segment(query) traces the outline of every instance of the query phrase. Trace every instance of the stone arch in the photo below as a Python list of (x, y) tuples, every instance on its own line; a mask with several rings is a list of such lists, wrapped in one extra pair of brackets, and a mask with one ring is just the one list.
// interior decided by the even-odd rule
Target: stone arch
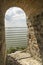
[[(27, 34), (22, 34), (22, 31), (23, 33), (27, 33), (27, 23), (26, 23), (26, 14), (25, 11), (19, 7), (12, 7), (7, 10), (5, 14), (5, 21), (6, 23), (5, 23), (5, 31), (6, 31), (6, 34), (7, 36), (6, 36), (6, 50), (7, 50), (11, 48), (11, 46), (9, 45), (9, 48), (8, 45), (10, 43), (10, 44), (12, 44), (12, 47), (19, 47), (20, 46), (20, 48), (23, 47), (24, 45), (21, 45), (21, 46), (19, 45), (19, 43), (22, 44), (22, 43), (25, 44), (25, 47), (27, 47), (27, 43), (26, 43), (27, 42), (27, 39), (24, 39), (23, 37), (27, 38)], [(16, 43), (17, 44), (18, 43), (18, 46), (15, 45), (15, 46), (13, 46), (13, 43)], [(11, 34), (7, 34), (7, 31), (10, 32)], [(21, 35), (20, 36), (18, 34), (20, 34), (20, 32), (21, 32)], [(12, 30), (12, 32), (11, 31), (8, 31), (8, 30)], [(19, 29), (23, 29), (21, 31)], [(10, 12), (11, 16), (9, 15)], [(10, 19), (8, 18), (10, 16)], [(21, 20), (24, 20), (24, 21), (21, 21)], [(20, 40), (21, 40), (21, 43), (20, 43)], [(19, 14), (19, 12), (21, 13)], [(15, 18), (17, 19), (15, 20)], [(6, 20), (8, 21), (6, 22)], [(9, 38), (11, 36), (11, 38)], [(14, 38), (12, 39), (12, 37)], [(17, 38), (19, 38), (18, 40)], [(21, 19), (21, 20), (18, 19)], [(15, 36), (16, 36), (16, 39)], [(12, 19), (12, 21), (11, 20)], [(13, 20), (14, 19), (14, 21)], [(7, 23), (7, 22), (9, 22)], [(19, 28), (17, 29), (17, 28)], [(15, 31), (15, 30), (17, 30)], [(23, 30), (25, 30), (23, 31)], [(17, 31), (19, 31), (17, 32)], [(16, 35), (17, 34), (17, 36)], [(21, 36), (21, 35), (23, 35)], [(17, 37), (17, 36), (19, 36)], [(20, 39), (20, 38), (22, 38)], [(8, 39), (10, 39), (8, 40)], [(16, 41), (14, 42), (14, 41)], [(17, 41), (19, 41), (17, 42)], [(7, 44), (7, 43), (9, 43)], [(16, 12), (16, 13), (15, 12)], [(14, 13), (15, 13), (15, 14)], [(12, 14), (13, 14), (13, 15)], [(18, 15), (17, 14), (18, 14)], [(8, 16), (7, 16), (8, 15)], [(15, 15), (16, 15), (16, 16)], [(12, 16), (13, 16), (13, 17)], [(13, 17), (14, 17), (14, 18)], [(13, 19), (12, 18), (13, 18)], [(11, 22), (11, 23), (10, 22)], [(12, 22), (13, 22), (13, 23)], [(9, 23), (10, 23), (10, 24)], [(11, 23), (12, 23), (12, 24)], [(8, 25), (9, 24), (9, 25)], [(9, 28), (9, 29), (8, 29)], [(12, 29), (11, 28), (12, 28)], [(15, 33), (16, 32), (16, 33)], [(13, 33), (14, 33), (14, 34)], [(26, 35), (26, 36), (25, 36)], [(14, 36), (14, 37), (13, 36)], [(26, 40), (26, 41), (25, 41)], [(13, 42), (12, 41), (13, 41)]]
[[(42, 34), (43, 31), (42, 31), (43, 30), (43, 25), (42, 25), (43, 23), (42, 22), (43, 21), (43, 15), (42, 15), (42, 12), (43, 12), (43, 1), (42, 0), (41, 1), (40, 0), (37, 0), (35, 1), (35, 0), (32, 0), (32, 1), (28, 0), (26, 1), (26, 0), (0, 0), (0, 20), (1, 22), (0, 23), (1, 25), (0, 25), (0, 31), (1, 31), (1, 34), (0, 34), (0, 40), (1, 42), (0, 42), (0, 51), (2, 52), (0, 53), (0, 65), (5, 65), (5, 55), (6, 53), (5, 53), (5, 28), (4, 28), (4, 16), (5, 16), (5, 13), (7, 9), (11, 7), (17, 6), (21, 8), (25, 11), (26, 14), (28, 19), (27, 19), (28, 30), (30, 31), (28, 33), (29, 35), (28, 35), (28, 43), (29, 44), (26, 51), (28, 52), (28, 49), (30, 50), (31, 55), (36, 59), (40, 60), (40, 55), (43, 56), (43, 53), (42, 52), (40, 52), (43, 47), (40, 47), (40, 45), (42, 46), (43, 44), (41, 44), (39, 45), (39, 42), (38, 41), (41, 41), (40, 43), (42, 43), (43, 41), (42, 40), (43, 39), (40, 34)], [(41, 25), (40, 25), (40, 23), (39, 24), (38, 23), (35, 23), (39, 21), (39, 19), (37, 19), (38, 17), (40, 18)], [(41, 26), (42, 26), (42, 30), (41, 31), (39, 30), (39, 27), (41, 28)], [(39, 25), (39, 27), (37, 27), (37, 24)], [(41, 38), (39, 40), (36, 39)], [(39, 34), (37, 35), (37, 33)], [(42, 19), (42, 21), (41, 20)], [(39, 32), (41, 32), (39, 33)], [(33, 33), (31, 34), (31, 33)], [(34, 43), (36, 43), (34, 44)], [(28, 47), (30, 47), (28, 48)], [(41, 11), (40, 11), (41, 10)], [(39, 31), (38, 30), (39, 30)], [(37, 50), (36, 50), (37, 49)]]

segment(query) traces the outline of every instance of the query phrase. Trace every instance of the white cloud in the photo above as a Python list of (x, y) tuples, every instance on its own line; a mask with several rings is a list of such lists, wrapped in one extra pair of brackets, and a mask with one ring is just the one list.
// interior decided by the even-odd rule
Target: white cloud
[(12, 27), (10, 26), (15, 27), (13, 26), (18, 27), (23, 27), (21, 26), (26, 27), (26, 16), (23, 10), (19, 8), (15, 7), (12, 8), (8, 9), (5, 16), (5, 27)]

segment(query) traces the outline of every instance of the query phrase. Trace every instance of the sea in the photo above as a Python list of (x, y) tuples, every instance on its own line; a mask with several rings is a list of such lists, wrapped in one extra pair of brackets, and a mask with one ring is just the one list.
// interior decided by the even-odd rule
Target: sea
[(9, 49), (11, 47), (21, 47), (25, 46), (26, 48), (27, 44), (27, 40), (28, 42), (27, 37), (28, 33), (27, 32), (27, 27), (6, 27), (5, 30), (5, 34), (6, 44), (6, 48)]

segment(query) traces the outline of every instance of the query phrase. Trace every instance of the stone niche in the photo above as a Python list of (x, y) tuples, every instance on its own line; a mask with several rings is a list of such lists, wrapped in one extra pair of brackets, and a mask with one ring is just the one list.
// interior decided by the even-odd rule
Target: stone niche
[[(6, 10), (10, 8), (11, 7), (17, 6), (23, 9), (25, 12), (28, 18), (27, 20), (28, 32), (28, 44), (27, 42), (28, 46), (26, 51), (28, 51), (29, 50), (33, 58), (37, 59), (35, 60), (40, 60), (41, 62), (41, 59), (43, 64), (43, 0), (38, 0), (34, 1), (36, 0), (30, 0), (32, 1), (28, 0), (27, 1), (25, 0), (0, 0), (0, 65), (5, 65), (6, 51), (5, 37), (5, 27), (4, 23), (5, 25), (4, 20)], [(29, 48), (29, 49), (28, 50), (28, 48)]]

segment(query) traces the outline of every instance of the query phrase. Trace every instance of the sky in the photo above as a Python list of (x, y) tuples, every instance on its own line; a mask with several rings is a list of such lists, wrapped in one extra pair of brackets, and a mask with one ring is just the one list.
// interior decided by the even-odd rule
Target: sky
[(26, 15), (24, 11), (20, 8), (16, 7), (12, 7), (8, 9), (5, 14), (5, 27), (27, 27), (26, 22)]

